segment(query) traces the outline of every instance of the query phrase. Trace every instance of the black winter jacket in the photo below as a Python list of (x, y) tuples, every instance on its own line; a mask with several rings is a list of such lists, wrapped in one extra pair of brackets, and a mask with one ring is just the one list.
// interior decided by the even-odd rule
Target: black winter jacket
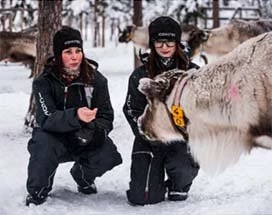
[[(129, 79), (128, 88), (128, 89), (125, 103), (123, 107), (123, 111), (125, 115), (125, 116), (129, 123), (136, 138), (140, 138), (142, 139), (138, 129), (137, 122), (138, 118), (144, 111), (146, 104), (147, 106), (147, 101), (145, 95), (141, 93), (138, 89), (139, 81), (142, 78), (147, 77), (147, 73), (145, 65), (143, 65), (134, 70)], [(194, 68), (198, 69), (200, 67), (195, 64), (191, 62), (190, 63), (187, 69)]]
[(33, 83), (33, 93), (35, 97), (36, 105), (36, 121), (39, 127), (45, 131), (61, 133), (72, 132), (81, 128), (85, 123), (78, 120), (77, 113), (77, 109), (86, 106), (92, 108), (98, 108), (96, 119), (91, 122), (89, 122), (98, 128), (103, 129), (108, 133), (113, 129), (113, 122), (114, 116), (109, 94), (108, 89), (107, 80), (101, 73), (97, 71), (98, 64), (94, 61), (88, 60), (90, 66), (95, 67), (95, 79), (88, 85), (76, 80), (72, 82), (69, 86), (65, 86), (64, 82), (56, 76), (55, 70), (54, 66), (50, 64), (46, 65), (43, 73)]

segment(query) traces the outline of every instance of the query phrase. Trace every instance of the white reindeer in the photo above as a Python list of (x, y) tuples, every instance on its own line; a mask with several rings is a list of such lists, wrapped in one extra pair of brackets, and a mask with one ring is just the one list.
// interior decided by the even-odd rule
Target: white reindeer
[[(188, 140), (193, 155), (204, 171), (214, 174), (221, 172), (228, 166), (236, 162), (241, 154), (250, 152), (255, 147), (259, 147), (272, 149), (272, 72), (271, 68), (272, 56), (272, 31), (248, 40), (226, 55), (220, 58), (220, 60), (202, 67), (198, 70), (193, 69), (188, 71), (169, 71), (160, 75), (154, 79), (145, 78), (140, 80), (139, 90), (147, 96), (148, 104), (143, 114), (138, 120), (139, 128), (148, 139), (159, 140), (168, 143), (174, 140)], [(169, 96), (165, 96), (169, 89), (171, 92)]]

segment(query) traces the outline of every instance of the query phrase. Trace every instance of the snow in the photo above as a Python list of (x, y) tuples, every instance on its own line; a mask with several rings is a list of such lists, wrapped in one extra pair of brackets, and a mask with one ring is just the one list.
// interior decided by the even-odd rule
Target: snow
[(27, 143), (31, 135), (23, 129), (24, 117), (27, 111), (32, 80), (28, 78), (30, 71), (20, 64), (10, 64), (6, 65), (0, 61), (0, 160), (0, 215), (38, 215), (57, 214), (70, 215), (74, 214), (83, 215), (111, 214), (115, 215), (146, 214), (158, 214), (175, 215), (179, 214), (202, 215), (267, 215), (272, 214), (272, 152), (267, 150), (255, 149), (250, 155), (242, 157), (237, 164), (229, 168), (222, 174), (212, 178), (200, 170), (199, 174), (192, 185), (189, 198), (183, 202), (172, 202), (166, 201), (158, 204), (134, 207), (127, 204), (125, 192), (128, 188), (130, 169), (130, 160), (133, 138), (132, 132), (122, 113), (122, 107), (124, 103), (128, 78), (133, 69), (132, 44), (122, 44), (117, 47), (113, 45), (104, 49), (100, 48), (94, 49), (89, 47), (87, 42), (84, 48), (86, 55), (100, 63), (100, 71), (108, 78), (111, 97), (115, 113), (114, 129), (110, 135), (114, 141), (123, 157), (123, 163), (101, 177), (96, 179), (98, 194), (86, 196), (77, 192), (75, 183), (69, 173), (73, 162), (61, 164), (57, 171), (52, 192), (46, 203), (42, 205), (25, 207), (27, 166), (29, 157), (27, 149)]

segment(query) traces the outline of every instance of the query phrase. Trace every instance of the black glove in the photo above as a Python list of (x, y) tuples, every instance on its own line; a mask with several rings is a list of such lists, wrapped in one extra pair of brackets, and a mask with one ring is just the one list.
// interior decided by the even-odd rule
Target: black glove
[(102, 128), (100, 128), (93, 123), (89, 123), (84, 126), (84, 127), (80, 129), (75, 133), (76, 140), (79, 146), (86, 146), (90, 144), (94, 146), (101, 145), (103, 144), (106, 138), (107, 134), (106, 135), (106, 130)]
[(75, 133), (76, 142), (81, 146), (85, 146), (91, 143), (93, 140), (95, 132), (95, 124), (93, 123), (89, 123), (85, 125)]

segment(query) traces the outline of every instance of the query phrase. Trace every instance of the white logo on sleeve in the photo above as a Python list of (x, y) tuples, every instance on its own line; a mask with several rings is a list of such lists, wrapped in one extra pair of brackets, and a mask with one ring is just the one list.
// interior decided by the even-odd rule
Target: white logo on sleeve
[(42, 93), (37, 94), (39, 95), (39, 101), (42, 109), (45, 115), (49, 116), (50, 114), (46, 105), (44, 99), (41, 94)]

